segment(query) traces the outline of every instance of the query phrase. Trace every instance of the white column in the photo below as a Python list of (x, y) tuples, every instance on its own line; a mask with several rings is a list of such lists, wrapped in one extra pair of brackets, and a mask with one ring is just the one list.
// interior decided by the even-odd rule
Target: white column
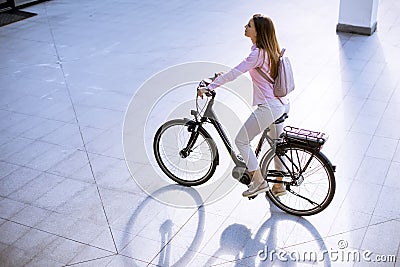
[(339, 17), (339, 21), (336, 30), (339, 32), (348, 32), (367, 35), (372, 35), (376, 29), (377, 25), (377, 14), (378, 4), (379, 0), (340, 0)]

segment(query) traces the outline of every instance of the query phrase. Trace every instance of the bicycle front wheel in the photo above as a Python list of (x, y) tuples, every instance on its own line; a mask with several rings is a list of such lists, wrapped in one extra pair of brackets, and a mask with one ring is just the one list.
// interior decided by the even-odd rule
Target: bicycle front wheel
[(218, 153), (216, 145), (207, 131), (201, 127), (195, 127), (186, 120), (180, 119), (167, 121), (159, 128), (154, 138), (153, 149), (156, 160), (161, 169), (169, 178), (182, 185), (187, 186), (194, 186), (202, 184), (209, 180), (215, 172), (218, 161)]
[[(261, 169), (267, 180), (270, 188), (274, 185), (273, 180), (282, 179), (284, 187), (286, 188), (286, 194), (276, 197), (270, 189), (267, 194), (273, 203), (281, 209), (293, 215), (302, 216), (313, 215), (322, 211), (331, 203), (335, 192), (335, 179), (332, 166), (329, 161), (320, 151), (316, 151), (309, 147), (297, 144), (282, 144), (277, 147), (276, 151), (271, 150), (263, 158)], [(283, 168), (276, 167), (277, 162), (282, 162)]]

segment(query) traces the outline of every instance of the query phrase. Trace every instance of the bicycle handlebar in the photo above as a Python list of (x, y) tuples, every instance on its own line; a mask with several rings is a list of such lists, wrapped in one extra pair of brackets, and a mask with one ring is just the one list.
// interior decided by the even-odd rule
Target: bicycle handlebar
[[(222, 72), (218, 73), (216, 73), (215, 72), (214, 77), (207, 78), (200, 81), (199, 85), (197, 86), (197, 90), (204, 89), (206, 89), (208, 85), (212, 83), (216, 78), (222, 74)], [(210, 97), (215, 98), (216, 94), (217, 93), (213, 90), (206, 90), (206, 92), (204, 94), (208, 97)]]

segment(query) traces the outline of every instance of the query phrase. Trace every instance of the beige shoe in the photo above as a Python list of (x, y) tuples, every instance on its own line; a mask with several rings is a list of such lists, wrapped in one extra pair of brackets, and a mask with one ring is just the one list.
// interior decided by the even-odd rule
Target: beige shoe
[(254, 182), (252, 182), (247, 190), (242, 193), (242, 196), (245, 197), (250, 197), (255, 196), (261, 193), (268, 191), (269, 187), (268, 188), (268, 183), (265, 181), (262, 182), (262, 183), (255, 186)]
[(286, 194), (287, 193), (285, 188), (282, 186), (273, 186), (271, 190), (272, 194), (276, 197), (282, 196)]

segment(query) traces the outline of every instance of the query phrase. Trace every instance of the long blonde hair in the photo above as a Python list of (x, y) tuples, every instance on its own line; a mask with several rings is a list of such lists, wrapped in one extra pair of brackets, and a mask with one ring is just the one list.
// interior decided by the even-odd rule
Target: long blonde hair
[(257, 36), (256, 39), (256, 44), (257, 48), (264, 50), (264, 57), (266, 51), (269, 59), (268, 65), (270, 69), (270, 73), (271, 77), (275, 79), (278, 72), (278, 68), (280, 52), (281, 51), (277, 39), (273, 22), (270, 18), (260, 14), (253, 15), (253, 20)]

